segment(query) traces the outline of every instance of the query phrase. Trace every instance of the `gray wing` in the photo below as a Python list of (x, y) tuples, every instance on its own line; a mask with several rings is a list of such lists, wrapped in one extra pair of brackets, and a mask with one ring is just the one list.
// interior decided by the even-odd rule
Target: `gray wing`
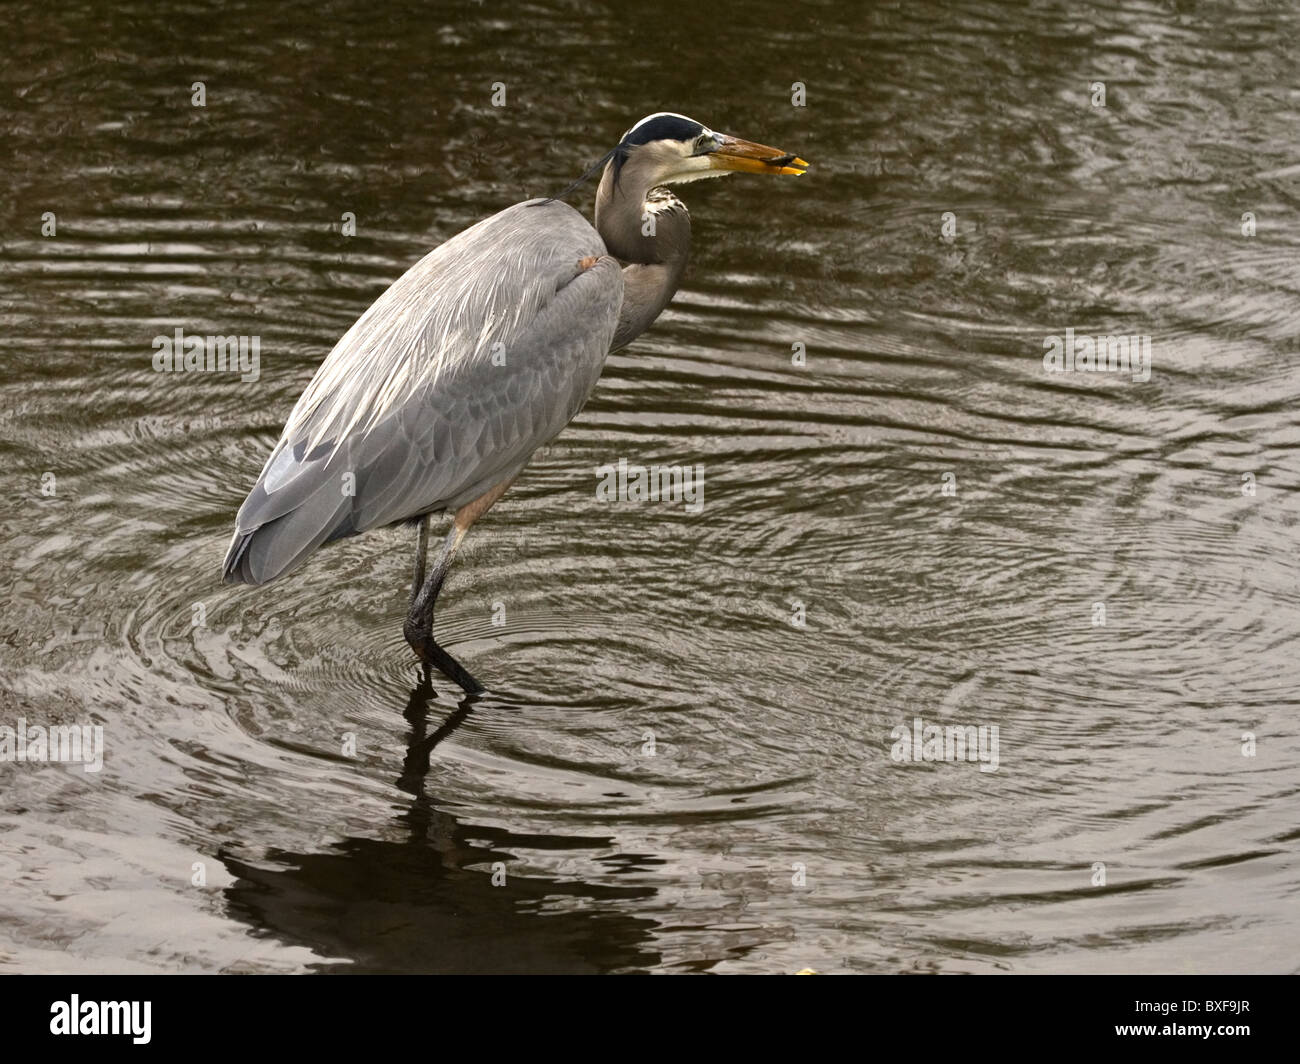
[[(386, 290), (334, 347), (300, 398), (258, 480), (239, 512), (223, 571), (226, 582), (265, 583), (295, 567), (324, 542), (427, 513), (460, 507), (520, 471), (537, 448), (551, 439), (579, 412), (598, 380), (616, 328), (623, 296), (622, 273), (592, 226), (563, 202), (539, 200), (518, 204), (466, 230), (426, 256)], [(598, 260), (584, 270), (581, 259)]]

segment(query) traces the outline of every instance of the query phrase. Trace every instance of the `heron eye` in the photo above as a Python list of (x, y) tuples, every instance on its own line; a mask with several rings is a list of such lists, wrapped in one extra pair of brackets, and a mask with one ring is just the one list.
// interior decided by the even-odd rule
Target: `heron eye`
[(713, 144), (713, 138), (707, 134), (702, 134), (694, 141), (694, 147), (696, 154), (701, 153), (712, 148)]

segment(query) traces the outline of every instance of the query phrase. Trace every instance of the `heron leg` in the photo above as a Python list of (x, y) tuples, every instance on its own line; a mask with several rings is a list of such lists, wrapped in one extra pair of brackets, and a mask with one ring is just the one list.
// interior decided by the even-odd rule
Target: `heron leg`
[(432, 569), (426, 577), (424, 573), (424, 552), (420, 547), (427, 547), (427, 526), (422, 522), (417, 550), (416, 580), (407, 617), (403, 629), (405, 638), (428, 668), (436, 667), (470, 694), (483, 688), (454, 658), (439, 646), (433, 636), (433, 617), (436, 600), (449, 570), (456, 551), (467, 529), (453, 526)]
[(429, 519), (427, 514), (418, 519), (417, 530), (417, 551), (409, 607), (413, 609), (420, 590), (424, 584), (427, 558), (428, 540), (428, 529)]
[(427, 517), (420, 521), (417, 545), (416, 580), (404, 629), (405, 637), (427, 667), (436, 667), (470, 694), (481, 692), (483, 688), (454, 658), (438, 645), (433, 636), (433, 616), (435, 603), (459, 545), (471, 526), (501, 497), (513, 480), (512, 476), (456, 511), (452, 527), (432, 571), (425, 578), (425, 559), (427, 551)]

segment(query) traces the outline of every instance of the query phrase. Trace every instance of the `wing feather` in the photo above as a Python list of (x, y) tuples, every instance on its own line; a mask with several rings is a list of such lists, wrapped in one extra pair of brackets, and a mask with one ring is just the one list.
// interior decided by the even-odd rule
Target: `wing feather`
[[(262, 584), (296, 566), (324, 541), (439, 510), (458, 508), (514, 474), (576, 415), (596, 384), (615, 332), (623, 295), (622, 273), (593, 228), (574, 209), (555, 201), (528, 201), (476, 224), (429, 254), (387, 289), (334, 347), (293, 409), (280, 439), (239, 513), (224, 572), (227, 580)], [(592, 258), (597, 264), (584, 270), (579, 261)]]

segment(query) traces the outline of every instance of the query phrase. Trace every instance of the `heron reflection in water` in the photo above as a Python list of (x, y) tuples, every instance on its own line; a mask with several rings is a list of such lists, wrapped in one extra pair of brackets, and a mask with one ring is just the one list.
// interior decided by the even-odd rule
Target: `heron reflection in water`
[[(560, 199), (537, 199), (514, 205), (460, 233), (421, 259), (387, 289), (341, 338), (300, 397), (256, 483), (241, 507), (223, 568), (225, 582), (263, 585), (295, 569), (323, 544), (382, 526), (413, 522), (417, 531), (415, 570), (404, 634), (426, 668), (437, 667), (469, 693), (482, 687), (433, 637), (434, 606), (456, 551), (469, 528), (501, 497), (538, 448), (550, 441), (576, 416), (594, 389), (608, 355), (644, 333), (669, 302), (681, 281), (689, 253), (690, 223), (686, 207), (666, 186), (732, 172), (801, 175), (809, 164), (779, 150), (721, 134), (677, 113), (657, 113), (641, 120), (572, 188), (603, 166), (592, 225)], [(452, 526), (432, 569), (426, 572), (430, 515), (452, 512)]]

